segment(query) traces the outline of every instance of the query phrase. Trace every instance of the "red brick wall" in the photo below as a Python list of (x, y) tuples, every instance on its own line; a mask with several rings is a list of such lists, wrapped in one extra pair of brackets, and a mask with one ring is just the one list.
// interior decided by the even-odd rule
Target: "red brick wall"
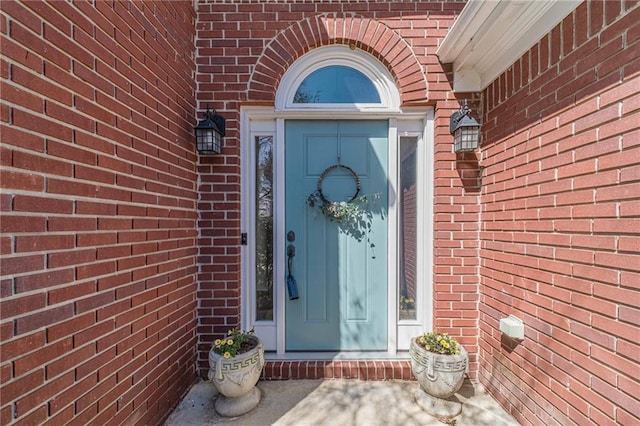
[[(639, 356), (640, 288), (640, 7), (632, 1), (585, 1), (483, 92), (485, 142), (481, 152), (484, 171), (482, 198), (480, 331), (480, 378), (489, 390), (522, 424), (636, 424), (640, 415)], [(512, 313), (525, 320), (525, 340), (517, 345), (501, 338), (498, 320)]]
[(121, 423), (158, 424), (195, 380), (196, 172), (192, 132), (195, 105), (194, 60), (195, 13), (192, 2), (21, 2), (1, 1), (2, 73), (1, 226), (0, 251), (2, 255), (1, 305), (0, 424), (90, 424)]
[[(223, 155), (200, 159), (200, 219), (201, 233), (199, 262), (203, 264), (199, 278), (199, 364), (202, 374), (208, 368), (207, 355), (211, 342), (240, 322), (240, 255), (238, 242), (240, 237), (240, 148), (238, 128), (240, 104), (256, 103), (272, 105), (280, 78), (295, 59), (316, 47), (332, 44), (348, 44), (371, 53), (387, 66), (400, 88), (403, 105), (429, 105), (436, 108), (435, 165), (436, 238), (434, 323), (438, 328), (460, 337), (471, 351), (473, 372), (476, 368), (478, 305), (478, 192), (464, 187), (457, 168), (449, 128), (449, 114), (460, 107), (451, 90), (450, 69), (444, 69), (434, 54), (465, 2), (397, 1), (368, 2), (339, 0), (316, 2), (287, 1), (273, 2), (250, 1), (231, 3), (204, 1), (198, 4), (197, 43), (197, 65), (198, 99), (201, 109), (208, 103), (226, 117), (228, 126)], [(461, 94), (473, 101), (480, 99)]]

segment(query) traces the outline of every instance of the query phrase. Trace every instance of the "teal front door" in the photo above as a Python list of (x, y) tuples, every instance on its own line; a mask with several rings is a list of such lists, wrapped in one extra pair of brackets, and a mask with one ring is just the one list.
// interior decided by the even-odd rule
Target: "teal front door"
[[(387, 174), (388, 127), (387, 121), (286, 121), (285, 144), (286, 231), (288, 238), (286, 245), (295, 246), (295, 254), (291, 263), (291, 272), (297, 283), (299, 298), (286, 301), (286, 351), (332, 351), (387, 350), (387, 264), (387, 232), (388, 181)], [(309, 206), (305, 200), (318, 189), (318, 182), (321, 176), (322, 193), (328, 201), (348, 201), (356, 192), (358, 178), (360, 186), (359, 195), (367, 195), (368, 202), (361, 206), (367, 215), (358, 223), (339, 223), (328, 218), (316, 207)]]

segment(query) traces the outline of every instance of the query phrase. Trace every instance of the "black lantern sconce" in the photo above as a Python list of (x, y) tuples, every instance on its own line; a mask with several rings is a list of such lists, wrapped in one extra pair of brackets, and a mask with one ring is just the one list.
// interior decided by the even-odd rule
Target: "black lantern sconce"
[(205, 118), (199, 122), (197, 126), (194, 128), (196, 140), (196, 147), (198, 152), (202, 154), (219, 154), (221, 151), (222, 143), (222, 139), (225, 135), (225, 119), (221, 116), (217, 114), (214, 109), (213, 114), (208, 107), (205, 113)]
[(450, 118), (450, 131), (454, 138), (454, 152), (458, 153), (462, 152), (472, 151), (479, 147), (480, 131), (480, 125), (476, 120), (469, 116), (471, 109), (468, 108), (466, 100), (465, 101), (464, 106), (461, 107), (459, 111), (453, 113)]

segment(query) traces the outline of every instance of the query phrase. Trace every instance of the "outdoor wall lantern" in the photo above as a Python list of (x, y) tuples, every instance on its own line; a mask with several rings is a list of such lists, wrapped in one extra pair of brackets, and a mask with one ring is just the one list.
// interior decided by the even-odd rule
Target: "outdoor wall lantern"
[(196, 138), (196, 147), (198, 152), (202, 154), (219, 154), (221, 151), (222, 139), (225, 135), (225, 119), (221, 116), (217, 114), (214, 109), (213, 114), (207, 106), (204, 119), (200, 121), (194, 129)]
[(480, 135), (480, 125), (476, 120), (469, 116), (472, 109), (468, 108), (466, 100), (465, 101), (464, 106), (461, 107), (459, 111), (453, 113), (450, 118), (450, 131), (454, 138), (454, 152), (458, 153), (461, 152), (473, 151), (478, 147)]

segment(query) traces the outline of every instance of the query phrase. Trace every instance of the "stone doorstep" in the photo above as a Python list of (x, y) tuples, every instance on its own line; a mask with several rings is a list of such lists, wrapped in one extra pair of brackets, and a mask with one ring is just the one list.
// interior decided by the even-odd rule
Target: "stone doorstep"
[(316, 379), (335, 378), (345, 378), (376, 381), (389, 380), (415, 380), (411, 370), (411, 360), (291, 360), (267, 360), (261, 376), (262, 380)]

